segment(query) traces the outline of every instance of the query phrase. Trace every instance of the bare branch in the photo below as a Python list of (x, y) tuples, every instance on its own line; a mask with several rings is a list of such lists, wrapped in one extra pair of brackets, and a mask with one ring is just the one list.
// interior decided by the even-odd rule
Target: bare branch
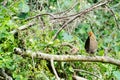
[(73, 76), (73, 80), (88, 80), (88, 79), (75, 75)]
[[(79, 2), (76, 3), (70, 8), (65, 11), (60, 12), (52, 14), (51, 13), (47, 13), (39, 14), (35, 16), (25, 19), (25, 21), (28, 21), (35, 18), (45, 15), (47, 15), (53, 18), (54, 19), (61, 19), (65, 17), (55, 17), (54, 15), (65, 13), (64, 14), (67, 12), (68, 12), (74, 8), (78, 3)], [(71, 16), (67, 16), (64, 18), (69, 17)]]
[(69, 12), (77, 5), (78, 5), (78, 2), (74, 3), (73, 3), (71, 7), (64, 11), (56, 13), (53, 14), (57, 15), (55, 14), (60, 14), (64, 13), (65, 14)]
[(50, 62), (51, 62), (51, 66), (55, 75), (57, 79), (57, 80), (61, 80), (60, 79), (56, 71), (54, 66), (53, 59), (51, 59)]
[(39, 17), (39, 16), (48, 15), (54, 18), (55, 18), (54, 15), (53, 15), (49, 13), (45, 13), (43, 14), (39, 14), (35, 16), (28, 18), (24, 21), (26, 21)]
[(3, 6), (7, 6), (5, 5), (9, 2), (6, 0), (4, 0), (2, 3)]
[(92, 73), (84, 70), (78, 69), (74, 69), (74, 71), (77, 71), (89, 74), (94, 76), (100, 79), (102, 79), (97, 75)]
[(67, 46), (71, 48), (71, 51), (70, 49), (69, 54), (73, 54), (72, 55), (77, 53), (79, 50), (78, 48), (69, 43), (65, 43), (67, 42), (63, 43), (59, 46)]
[[(57, 36), (63, 28), (65, 28), (67, 24), (71, 23), (71, 22), (77, 18), (82, 16), (89, 12), (98, 7), (106, 4), (112, 0), (107, 0), (105, 1), (98, 4), (99, 3), (97, 3), (89, 8), (86, 9), (82, 11), (75, 16), (70, 19), (62, 25), (62, 26), (56, 33), (53, 37), (53, 40), (55, 40)], [(97, 4), (97, 5), (96, 6), (96, 4)]]
[(76, 47), (71, 44), (66, 42), (64, 43), (63, 43), (59, 46), (67, 46), (71, 48)]
[(11, 31), (10, 33), (14, 34), (18, 31), (24, 30), (36, 24), (35, 22), (31, 22), (31, 23), (24, 25), (15, 30)]
[(14, 50), (16, 54), (17, 54), (21, 55), (25, 57), (26, 55), (26, 57), (30, 57), (33, 56), (35, 58), (39, 58), (49, 60), (54, 59), (52, 60), (59, 61), (75, 61), (90, 62), (99, 62), (113, 64), (119, 66), (120, 66), (120, 60), (115, 59), (107, 56), (91, 56), (77, 55), (56, 55), (43, 53), (38, 51), (36, 52), (34, 52), (30, 50), (26, 50), (26, 51), (24, 54), (20, 48), (15, 48)]
[(107, 5), (105, 5), (109, 10), (112, 14), (114, 18), (116, 25), (118, 28), (119, 30), (120, 28), (117, 22), (117, 19), (113, 10)]
[(6, 73), (5, 72), (5, 71), (2, 67), (1, 72), (2, 76), (5, 77), (6, 80), (13, 80), (12, 77), (11, 77)]

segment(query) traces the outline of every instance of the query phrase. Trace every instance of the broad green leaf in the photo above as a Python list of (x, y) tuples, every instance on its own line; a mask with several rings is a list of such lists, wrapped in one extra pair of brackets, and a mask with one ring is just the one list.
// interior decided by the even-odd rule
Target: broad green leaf
[(21, 11), (21, 12), (25, 13), (29, 12), (29, 7), (25, 2), (24, 4), (23, 2), (19, 4), (19, 8)]
[(117, 79), (118, 80), (120, 80), (120, 71), (114, 71), (113, 74)]
[(67, 41), (71, 41), (72, 39), (72, 35), (69, 34), (65, 32), (61, 35), (63, 35), (63, 39)]

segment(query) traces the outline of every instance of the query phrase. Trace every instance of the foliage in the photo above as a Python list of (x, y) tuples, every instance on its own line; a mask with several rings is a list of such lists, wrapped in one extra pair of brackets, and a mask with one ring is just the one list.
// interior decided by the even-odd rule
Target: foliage
[[(55, 77), (51, 68), (50, 62), (49, 61), (25, 57), (25, 58), (19, 55), (14, 54), (14, 48), (16, 47), (20, 47), (26, 49), (30, 49), (34, 51), (39, 51), (37, 50), (50, 54), (69, 54), (70, 48), (66, 46), (61, 47), (62, 43), (66, 42), (70, 43), (79, 48), (79, 50), (78, 54), (83, 55), (89, 55), (85, 52), (84, 47), (84, 43), (87, 38), (87, 32), (91, 30), (94, 32), (97, 38), (98, 44), (98, 50), (96, 55), (104, 56), (105, 49), (108, 49), (108, 53), (107, 55), (117, 59), (120, 59), (120, 26), (119, 27), (120, 21), (120, 6), (120, 0), (115, 0), (108, 4), (107, 4), (110, 8), (105, 7), (107, 6), (102, 6), (92, 11), (80, 18), (74, 21), (67, 25), (67, 27), (60, 32), (55, 41), (52, 41), (52, 38), (60, 27), (64, 21), (61, 20), (60, 23), (52, 21), (48, 15), (44, 15), (42, 16), (29, 21), (24, 21), (29, 18), (38, 14), (42, 14), (47, 13), (56, 14), (60, 12), (64, 12), (61, 14), (69, 15), (77, 13), (89, 7), (94, 4), (101, 0), (81, 0), (77, 1), (73, 0), (18, 0), (8, 0), (5, 5), (5, 0), (4, 1), (0, 1), (1, 2), (0, 9), (0, 68), (4, 68), (6, 71), (6, 73), (16, 80), (55, 80)], [(91, 74), (88, 74), (83, 72), (76, 72), (77, 75), (87, 78), (89, 80), (120, 80), (120, 67), (115, 66), (115, 65), (99, 63), (79, 62), (75, 61), (77, 62), (55, 62), (54, 64), (57, 71), (60, 77), (68, 80), (72, 80), (72, 77), (74, 73), (74, 69), (79, 69), (90, 72)], [(18, 33), (16, 34), (11, 34), (10, 32), (17, 29), (18, 28), (23, 25), (24, 25), (31, 22), (30, 21), (37, 22), (38, 22), (38, 25), (36, 25), (28, 29), (22, 31), (18, 31)], [(68, 9), (72, 7), (70, 6), (74, 6), (71, 10), (66, 13), (63, 13)], [(99, 78), (92, 75), (90, 75), (93, 74), (99, 76)], [(112, 9), (114, 13), (114, 16), (113, 13), (108, 9)], [(78, 3), (77, 6), (73, 4)], [(116, 22), (115, 20), (115, 16), (117, 20)]]

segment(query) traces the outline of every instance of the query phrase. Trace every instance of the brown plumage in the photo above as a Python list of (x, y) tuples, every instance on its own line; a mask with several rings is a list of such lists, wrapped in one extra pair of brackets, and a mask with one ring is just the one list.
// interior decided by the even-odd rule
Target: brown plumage
[(87, 34), (89, 35), (85, 43), (85, 49), (87, 53), (95, 53), (95, 52), (97, 49), (97, 43), (96, 38), (93, 32), (92, 31)]

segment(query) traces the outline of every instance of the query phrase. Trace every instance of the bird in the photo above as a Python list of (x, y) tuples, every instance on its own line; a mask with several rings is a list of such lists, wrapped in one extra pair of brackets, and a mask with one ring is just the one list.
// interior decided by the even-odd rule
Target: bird
[(88, 32), (88, 37), (85, 43), (85, 49), (87, 53), (94, 54), (96, 52), (97, 48), (97, 42), (96, 37), (92, 31)]

